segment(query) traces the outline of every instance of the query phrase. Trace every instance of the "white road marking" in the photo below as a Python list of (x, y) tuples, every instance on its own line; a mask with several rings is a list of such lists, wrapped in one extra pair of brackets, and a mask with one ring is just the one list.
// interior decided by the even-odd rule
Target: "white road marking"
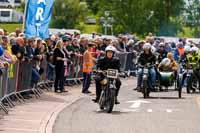
[(135, 109), (140, 108), (141, 104), (144, 103), (150, 103), (152, 102), (141, 100), (137, 100), (133, 101), (128, 101), (125, 103), (133, 103), (130, 107), (130, 108), (134, 108)]
[(148, 109), (147, 112), (152, 113), (154, 111), (152, 109)]
[(11, 118), (13, 119), (4, 118), (3, 120), (8, 121), (18, 121), (31, 122), (39, 123), (43, 120), (35, 120), (21, 119), (15, 119)]
[(170, 109), (166, 109), (167, 114), (168, 113), (172, 113), (173, 111)]
[(125, 113), (132, 112), (139, 112), (139, 110), (137, 109), (121, 109), (120, 113), (121, 112)]
[(38, 132), (40, 130), (36, 130), (32, 129), (34, 130), (30, 129), (18, 128), (5, 128), (1, 129), (4, 130), (7, 131), (5, 130), (16, 131), (20, 131), (33, 132)]
[(139, 108), (141, 104), (140, 102), (136, 102), (129, 107), (131, 108)]

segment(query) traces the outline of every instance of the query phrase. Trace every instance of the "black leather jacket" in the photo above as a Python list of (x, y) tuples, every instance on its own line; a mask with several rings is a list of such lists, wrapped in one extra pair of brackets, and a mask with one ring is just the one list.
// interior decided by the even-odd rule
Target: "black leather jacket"
[(150, 53), (151, 54), (146, 54), (143, 52), (142, 52), (138, 60), (138, 64), (142, 65), (146, 65), (147, 63), (151, 63), (149, 64), (154, 65), (156, 62), (156, 56), (154, 54)]
[(97, 69), (103, 70), (112, 69), (118, 69), (116, 70), (120, 71), (120, 64), (121, 66), (119, 58), (115, 57), (114, 57), (110, 59), (106, 57), (102, 57), (104, 58), (100, 58), (97, 62)]

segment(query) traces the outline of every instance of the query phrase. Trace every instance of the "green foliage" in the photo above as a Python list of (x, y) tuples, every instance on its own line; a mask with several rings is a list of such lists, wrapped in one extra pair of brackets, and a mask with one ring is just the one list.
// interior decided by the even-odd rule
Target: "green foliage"
[(90, 34), (94, 32), (99, 32), (100, 31), (99, 28), (100, 28), (99, 25), (94, 25), (84, 24), (84, 22), (81, 22), (80, 24), (75, 27), (80, 30), (81, 30), (81, 32), (86, 34)]
[(193, 31), (193, 36), (198, 37), (200, 37), (200, 27), (199, 29), (200, 25), (200, 1), (198, 0), (188, 0), (188, 6), (187, 6), (185, 11), (187, 15), (186, 18), (186, 25), (191, 27)]
[(17, 28), (22, 28), (22, 24), (10, 24), (0, 23), (0, 29), (6, 29), (10, 34), (10, 32), (14, 32), (16, 29)]
[(92, 12), (92, 13), (97, 14), (100, 9), (99, 2), (98, 0), (86, 0), (87, 3), (89, 8)]
[[(166, 35), (172, 35), (176, 34), (178, 30), (180, 30), (181, 27), (179, 23), (175, 21), (171, 21), (175, 19), (178, 20), (181, 12), (183, 8), (184, 4), (184, 0), (109, 0), (111, 1), (103, 0), (94, 1), (90, 0), (87, 0), (90, 9), (96, 13), (98, 9), (98, 14), (103, 15), (103, 12), (107, 10), (111, 12), (111, 16), (114, 17), (115, 21), (114, 26), (115, 33), (121, 33), (132, 32), (144, 35), (148, 32), (163, 33), (163, 27), (167, 27), (169, 30)], [(96, 8), (97, 3), (99, 4), (98, 8)], [(153, 14), (150, 13), (153, 11)]]
[(81, 5), (79, 0), (56, 0), (54, 4), (52, 19), (50, 26), (50, 27), (59, 28), (69, 28), (67, 29), (73, 28), (77, 25), (79, 24), (80, 20), (84, 18), (84, 13), (86, 13), (86, 7), (83, 6), (85, 5)]

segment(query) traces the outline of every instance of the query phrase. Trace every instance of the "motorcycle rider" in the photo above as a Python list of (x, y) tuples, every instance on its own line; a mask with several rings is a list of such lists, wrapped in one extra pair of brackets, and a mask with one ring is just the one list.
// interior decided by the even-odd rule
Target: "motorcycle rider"
[(191, 48), (191, 54), (188, 54), (187, 56), (187, 60), (186, 58), (187, 63), (194, 63), (194, 66), (193, 64), (192, 68), (197, 69), (199, 62), (198, 63), (199, 58), (198, 60), (198, 54), (199, 48), (198, 48), (195, 46)]
[(168, 53), (165, 49), (165, 45), (162, 41), (159, 45), (159, 49), (157, 50), (158, 56), (158, 63), (160, 63), (163, 59), (167, 57), (167, 53)]
[[(105, 57), (100, 58), (97, 62), (97, 70), (100, 69), (100, 70), (117, 69), (119, 72), (120, 70), (120, 60), (116, 57), (115, 56), (116, 48), (114, 46), (108, 45), (110, 46), (107, 46), (105, 50), (106, 54)], [(101, 74), (100, 78), (101, 76), (100, 80), (96, 80), (96, 99), (93, 99), (94, 102), (98, 102), (100, 98), (102, 89), (101, 88), (102, 84), (101, 86), (101, 81), (103, 78)], [(116, 80), (116, 93), (115, 104), (120, 104), (120, 103), (117, 98), (121, 84), (121, 82), (119, 78), (117, 79)]]
[[(152, 53), (151, 49), (152, 47), (150, 43), (145, 43), (143, 47), (143, 51), (139, 57), (138, 62), (137, 64), (140, 65), (144, 66), (145, 65), (149, 63), (149, 64), (154, 65), (156, 62), (156, 56)], [(151, 84), (150, 86), (152, 90), (152, 91), (156, 91), (155, 90), (154, 86), (155, 88), (156, 76), (156, 72), (154, 67), (152, 66), (153, 67), (149, 69), (151, 79), (150, 77), (151, 82), (150, 80)], [(138, 72), (137, 86), (136, 90), (141, 91), (142, 80), (143, 72), (142, 68), (140, 68), (139, 67)]]
[[(191, 67), (194, 71), (193, 75), (194, 73), (195, 75), (199, 80), (198, 82), (200, 83), (199, 64), (198, 51), (200, 50), (195, 46), (194, 45), (191, 49), (191, 46), (187, 45), (184, 48), (185, 53), (184, 54), (184, 55), (181, 60), (181, 62), (183, 62), (185, 67), (188, 67), (186, 68)], [(187, 73), (186, 72), (183, 76), (182, 85), (183, 87), (184, 83), (184, 82), (186, 78)], [(193, 92), (195, 92), (195, 88), (192, 88)]]
[(195, 46), (194, 45), (191, 49), (192, 54), (192, 58), (188, 59), (188, 62), (193, 62), (194, 63), (193, 67), (194, 73), (198, 80), (199, 86), (199, 90), (200, 88), (200, 62), (198, 52), (199, 52), (199, 48)]

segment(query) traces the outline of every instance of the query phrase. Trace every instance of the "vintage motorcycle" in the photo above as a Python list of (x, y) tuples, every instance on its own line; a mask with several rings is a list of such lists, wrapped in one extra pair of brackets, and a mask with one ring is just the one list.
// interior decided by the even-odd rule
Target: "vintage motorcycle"
[(118, 70), (114, 69), (107, 69), (109, 70), (100, 71), (102, 70), (97, 70), (96, 73), (100, 73), (103, 75), (103, 79), (100, 82), (102, 86), (102, 91), (99, 101), (99, 105), (101, 110), (104, 110), (105, 109), (107, 113), (111, 113), (115, 104), (115, 98), (116, 90), (115, 81), (116, 83), (115, 79), (117, 79), (119, 74), (118, 75)]

